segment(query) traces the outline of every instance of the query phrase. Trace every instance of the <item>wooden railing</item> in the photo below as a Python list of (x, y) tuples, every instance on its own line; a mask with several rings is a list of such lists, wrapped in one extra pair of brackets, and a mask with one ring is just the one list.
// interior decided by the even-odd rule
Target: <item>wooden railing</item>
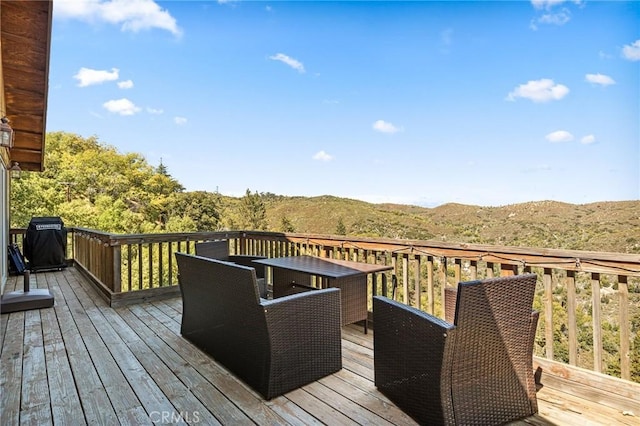
[[(370, 283), (370, 295), (383, 294), (438, 316), (443, 316), (444, 286), (455, 286), (458, 282), (500, 275), (534, 272), (539, 275), (539, 286), (534, 307), (541, 312), (536, 343), (536, 354), (545, 359), (557, 361), (628, 380), (638, 380), (639, 371), (632, 371), (632, 352), (637, 357), (640, 350), (639, 330), (634, 330), (632, 324), (640, 322), (640, 255), (631, 254), (448, 243), (433, 241), (361, 238), (338, 236), (241, 231), (194, 233), (115, 235), (81, 228), (69, 229), (73, 242), (68, 249), (74, 260), (101, 288), (111, 303), (122, 295), (132, 296), (124, 299), (131, 301), (154, 294), (176, 293), (177, 269), (173, 254), (177, 251), (193, 253), (195, 242), (218, 239), (229, 239), (231, 254), (247, 254), (274, 257), (305, 254), (395, 266), (385, 281), (398, 284), (392, 288), (383, 288), (381, 283)], [(22, 230), (12, 230), (13, 239), (18, 241)]]

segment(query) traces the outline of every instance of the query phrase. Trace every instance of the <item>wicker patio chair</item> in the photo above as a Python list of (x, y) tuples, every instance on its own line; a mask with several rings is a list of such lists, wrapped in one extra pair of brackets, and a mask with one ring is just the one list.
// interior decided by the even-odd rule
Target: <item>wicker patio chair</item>
[(215, 240), (213, 241), (207, 241), (195, 244), (195, 249), (196, 255), (230, 262), (249, 267), (255, 268), (261, 297), (263, 298), (267, 298), (267, 288), (265, 276), (265, 267), (256, 265), (253, 260), (266, 258), (265, 256), (243, 255), (229, 255), (229, 244), (228, 240)]
[(457, 290), (455, 314), (453, 324), (419, 310), (381, 296), (374, 297), (374, 355), (375, 383), (378, 389), (420, 424), (437, 425), (488, 425), (501, 424), (537, 413), (536, 390), (532, 364), (533, 346), (538, 314), (531, 312), (536, 283), (535, 273), (460, 283)]
[(268, 400), (342, 369), (340, 290), (334, 288), (309, 292), (268, 300), (259, 297), (255, 269), (218, 260), (177, 252), (176, 256), (183, 304), (181, 334), (220, 363)]

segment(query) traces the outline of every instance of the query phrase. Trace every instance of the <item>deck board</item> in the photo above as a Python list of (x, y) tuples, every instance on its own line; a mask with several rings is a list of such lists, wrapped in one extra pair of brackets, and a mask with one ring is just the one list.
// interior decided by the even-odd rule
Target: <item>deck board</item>
[(7, 320), (2, 322), (2, 326), (7, 328), (1, 332), (5, 337), (3, 340), (2, 353), (0, 357), (0, 366), (1, 370), (0, 379), (0, 401), (1, 405), (0, 414), (0, 424), (7, 425), (11, 425), (18, 424), (20, 413), (20, 400), (22, 376), (22, 365), (24, 341), (24, 312), (18, 312), (2, 317), (9, 317)]
[[(42, 331), (44, 337), (46, 370), (49, 387), (52, 416), (55, 424), (72, 424), (75, 419), (84, 417), (83, 413), (65, 346), (55, 309), (41, 309), (40, 313), (42, 322)], [(51, 275), (51, 280), (46, 283), (55, 296), (57, 292), (54, 275)]]
[[(411, 425), (416, 424), (376, 389), (373, 383), (373, 352), (372, 331), (366, 336), (358, 326), (343, 327), (343, 370), (274, 399), (267, 401), (180, 335), (181, 301), (179, 297), (160, 301), (148, 302), (112, 309), (74, 267), (62, 271), (31, 274), (32, 288), (49, 288), (55, 296), (54, 308), (0, 315), (0, 425), (17, 425), (22, 423), (47, 424), (111, 424), (304, 425), (370, 425)], [(523, 425), (640, 425), (640, 419), (594, 401), (602, 397), (595, 388), (585, 392), (592, 400), (565, 393), (570, 383), (562, 382), (557, 388), (547, 385), (538, 392), (539, 414), (512, 424)], [(10, 277), (6, 291), (22, 287), (21, 277)]]

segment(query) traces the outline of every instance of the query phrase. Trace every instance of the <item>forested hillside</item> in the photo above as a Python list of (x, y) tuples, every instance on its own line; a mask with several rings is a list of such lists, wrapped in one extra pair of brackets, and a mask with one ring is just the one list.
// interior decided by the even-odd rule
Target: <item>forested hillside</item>
[(234, 198), (210, 192), (187, 192), (164, 165), (152, 166), (140, 154), (122, 153), (93, 137), (85, 138), (71, 133), (55, 132), (47, 135), (44, 173), (24, 172), (21, 179), (12, 181), (11, 206), (11, 227), (26, 227), (32, 216), (61, 216), (67, 226), (79, 226), (117, 233), (185, 232), (230, 229), (254, 229), (306, 233), (416, 239), (434, 239), (458, 242), (632, 253), (640, 253), (640, 201), (608, 202), (578, 205), (547, 201), (492, 207), (448, 204), (433, 208), (402, 205), (376, 204), (330, 196), (312, 197), (293, 197), (247, 191), (244, 197)]
[(640, 253), (640, 201), (606, 202), (578, 205), (549, 201), (532, 202), (498, 207), (485, 207), (456, 204), (447, 204), (434, 208), (426, 208), (402, 205), (374, 204), (328, 196), (310, 198), (298, 197), (278, 197), (268, 198), (267, 216), (270, 229), (277, 229), (285, 217), (290, 224), (290, 230), (303, 233), (324, 233), (414, 239), (436, 239), (444, 241), (530, 247), (537, 247), (632, 253)]

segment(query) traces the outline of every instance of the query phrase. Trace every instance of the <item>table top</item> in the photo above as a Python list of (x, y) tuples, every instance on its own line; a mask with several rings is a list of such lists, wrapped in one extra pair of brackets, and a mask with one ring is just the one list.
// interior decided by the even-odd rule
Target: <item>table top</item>
[(313, 275), (331, 278), (339, 278), (353, 275), (374, 273), (393, 269), (393, 265), (380, 265), (318, 257), (310, 256), (291, 256), (289, 257), (283, 257), (255, 260), (252, 262), (264, 265), (274, 267), (307, 273)]

